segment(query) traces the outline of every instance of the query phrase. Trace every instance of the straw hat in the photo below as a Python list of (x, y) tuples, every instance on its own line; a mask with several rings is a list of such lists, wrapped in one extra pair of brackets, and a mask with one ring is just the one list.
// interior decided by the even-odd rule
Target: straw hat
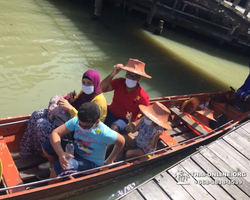
[(149, 106), (141, 105), (139, 105), (139, 107), (142, 113), (155, 123), (160, 126), (164, 128), (165, 129), (172, 130), (172, 128), (168, 122), (169, 115), (171, 114), (170, 110), (167, 108), (162, 104), (158, 102), (155, 103)]
[(140, 60), (134, 59), (129, 59), (128, 63), (124, 66), (120, 67), (121, 69), (137, 74), (141, 76), (143, 76), (147, 78), (152, 78), (152, 77), (146, 74), (145, 69), (145, 63), (141, 62)]
[(195, 111), (198, 113), (214, 121), (218, 121), (214, 118), (214, 111), (211, 110), (205, 107), (201, 110), (199, 111)]
[(195, 97), (192, 98), (188, 100), (184, 101), (181, 107), (181, 111), (184, 112), (189, 113), (187, 114), (191, 114), (196, 111), (200, 103), (199, 99)]

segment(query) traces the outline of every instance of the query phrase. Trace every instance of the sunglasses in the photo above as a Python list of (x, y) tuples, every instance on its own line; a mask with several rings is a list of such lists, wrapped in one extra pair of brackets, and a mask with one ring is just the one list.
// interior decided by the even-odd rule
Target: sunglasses
[(126, 78), (133, 80), (137, 80), (141, 77), (138, 75), (134, 75), (130, 73), (126, 73)]
[(96, 122), (93, 124), (89, 126), (84, 126), (79, 123), (79, 122), (78, 120), (78, 125), (83, 129), (91, 129), (95, 126)]

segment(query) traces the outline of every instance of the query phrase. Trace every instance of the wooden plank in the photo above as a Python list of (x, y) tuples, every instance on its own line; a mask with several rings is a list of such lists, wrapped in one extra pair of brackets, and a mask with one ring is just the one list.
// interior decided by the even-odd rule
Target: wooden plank
[(250, 133), (244, 129), (240, 127), (241, 128), (239, 128), (236, 130), (234, 131), (237, 133), (242, 137), (248, 141), (249, 143), (250, 141)]
[(40, 170), (37, 168), (31, 168), (31, 169), (20, 171), (20, 172), (19, 174), (22, 180), (25, 181), (32, 179), (32, 180), (35, 179), (36, 179), (36, 175)]
[(250, 133), (250, 123), (247, 123), (242, 126), (240, 127), (243, 129), (249, 133)]
[[(202, 150), (201, 149), (200, 153), (215, 166), (222, 172), (229, 173), (235, 171), (232, 167), (232, 163), (229, 161), (224, 161), (213, 152), (210, 149), (206, 148)], [(242, 183), (241, 185), (236, 185), (250, 197), (250, 192), (249, 187), (250, 189), (250, 183), (243, 177), (238, 177), (236, 178), (243, 182)], [(230, 167), (229, 165), (230, 163)]]
[(168, 194), (171, 199), (182, 199), (189, 200), (193, 199), (189, 194), (181, 185), (177, 185), (177, 183), (168, 173), (164, 173), (164, 172), (155, 177), (156, 182), (157, 180), (158, 185), (160, 185), (163, 190)]
[(3, 137), (13, 135), (17, 133), (22, 133), (24, 132), (27, 125), (27, 122), (23, 122), (21, 123), (14, 124), (12, 125), (0, 126), (0, 130), (1, 136), (5, 136)]
[(121, 198), (117, 198), (119, 199), (124, 200), (144, 200), (144, 199), (141, 195), (137, 190), (134, 190), (125, 196)]
[[(216, 199), (221, 199), (225, 200), (227, 199), (229, 200), (234, 199), (218, 185), (206, 184), (205, 184), (201, 186), (206, 190)], [(186, 171), (187, 171), (192, 174), (195, 173), (200, 173), (198, 174), (206, 173), (200, 167), (189, 158), (185, 160), (180, 164)], [(195, 176), (197, 177), (193, 177), (198, 181), (212, 181), (212, 178), (208, 176), (204, 177), (203, 177)]]
[(174, 137), (175, 140), (179, 143), (192, 138), (197, 137), (197, 136), (198, 135), (193, 132), (187, 132), (189, 133), (185, 133)]
[[(226, 163), (230, 163), (230, 165), (233, 170), (237, 172), (244, 172), (248, 174), (250, 174), (250, 170), (248, 168), (249, 164), (247, 165), (242, 165), (242, 163), (241, 162), (237, 162), (238, 160), (239, 159), (234, 157), (240, 156), (242, 156), (232, 150), (228, 152), (226, 146), (221, 146), (221, 143), (218, 144), (216, 140), (213, 144), (208, 146), (209, 149), (213, 152)], [(250, 184), (250, 176), (246, 176), (245, 178)], [(241, 158), (242, 157), (238, 158), (241, 159)]]
[(205, 130), (201, 125), (197, 124), (194, 120), (190, 118), (184, 113), (180, 111), (179, 110), (178, 108), (174, 107), (170, 108), (170, 110), (174, 113), (190, 126), (192, 128), (198, 132), (202, 135), (205, 135), (209, 132)]
[(190, 130), (187, 126), (183, 125), (182, 126), (178, 126), (174, 128), (171, 130), (167, 130), (167, 133), (171, 136), (177, 135), (182, 133), (185, 132), (190, 131)]
[(181, 165), (176, 165), (176, 166), (172, 168), (168, 171), (171, 175), (177, 182), (176, 176), (178, 172), (184, 172), (184, 173), (189, 175), (189, 178), (187, 182), (189, 184), (182, 185), (183, 188), (195, 199), (199, 199), (214, 200), (214, 198), (205, 190), (204, 190), (202, 186), (198, 184), (195, 184), (195, 180), (196, 181)]
[(38, 167), (38, 165), (44, 162), (47, 162), (47, 159), (44, 157), (37, 155), (38, 156), (33, 156), (26, 158), (21, 158), (17, 160), (15, 160), (16, 167), (17, 167), (19, 171), (29, 168)]
[[(206, 173), (223, 173), (223, 171), (218, 170), (215, 166), (206, 159), (202, 154), (198, 153), (191, 157), (191, 158), (194, 162), (200, 166)], [(233, 198), (238, 199), (246, 200), (250, 198), (235, 185), (223, 184), (221, 184), (221, 187), (225, 189)], [(232, 180), (236, 180), (238, 178), (236, 177), (231, 178), (224, 176), (215, 176), (217, 177), (212, 177), (213, 180), (223, 181), (226, 183)]]
[(179, 119), (174, 119), (173, 121), (169, 121), (169, 125), (170, 124), (172, 128), (174, 128), (178, 126), (183, 125), (183, 122)]
[[(250, 160), (249, 160), (238, 151), (225, 141), (226, 140), (221, 139), (217, 141), (215, 141), (215, 144), (223, 148), (223, 150), (227, 152), (227, 154), (234, 158), (234, 162), (238, 163), (243, 166), (244, 166), (244, 167), (247, 171), (244, 172), (249, 172), (250, 175), (250, 170), (248, 166), (250, 166)], [(250, 181), (250, 176), (249, 179)], [(213, 146), (212, 144), (211, 146)]]
[(235, 132), (233, 132), (229, 134), (222, 138), (225, 140), (225, 141), (231, 145), (240, 152), (246, 157), (249, 159), (250, 159), (250, 142), (249, 142), (245, 139)]
[[(171, 146), (176, 145), (179, 143), (174, 139), (165, 131), (163, 131), (162, 136), (161, 134), (160, 138), (164, 143), (170, 147)], [(180, 148), (179, 144), (178, 146), (172, 147), (173, 150), (178, 149)]]
[(157, 184), (157, 183), (154, 182), (154, 180), (150, 180), (150, 181), (144, 184), (140, 187), (138, 187), (138, 189), (142, 195), (145, 199), (155, 200), (164, 199), (169, 200), (169, 198), (165, 193)]
[[(23, 183), (19, 175), (19, 173), (8, 149), (7, 145), (3, 139), (1, 140), (0, 141), (0, 159), (2, 160), (3, 170), (3, 176), (4, 182), (7, 187), (19, 185)], [(10, 190), (8, 191), (11, 193), (19, 191), (20, 191), (24, 188), (19, 188)]]

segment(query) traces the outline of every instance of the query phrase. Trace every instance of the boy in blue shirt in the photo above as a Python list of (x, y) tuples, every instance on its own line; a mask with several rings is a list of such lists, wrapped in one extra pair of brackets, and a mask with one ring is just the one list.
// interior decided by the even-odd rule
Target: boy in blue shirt
[[(69, 157), (73, 158), (73, 165), (71, 170), (82, 171), (105, 165), (111, 164), (122, 149), (124, 145), (125, 141), (123, 137), (118, 133), (114, 131), (108, 127), (100, 121), (100, 112), (99, 108), (95, 103), (91, 102), (86, 103), (82, 104), (78, 111), (78, 116), (70, 120), (64, 124), (55, 129), (50, 136), (50, 138), (42, 144), (42, 149), (45, 156), (53, 167), (50, 174), (50, 179), (64, 173), (68, 171), (66, 169), (69, 165), (69, 164), (66, 158)], [(73, 137), (74, 149), (74, 156), (65, 152), (65, 147), (67, 142), (61, 140), (62, 137), (66, 135), (71, 133), (73, 131), (74, 133)], [(111, 144), (116, 145), (109, 156), (105, 161), (106, 147)]]

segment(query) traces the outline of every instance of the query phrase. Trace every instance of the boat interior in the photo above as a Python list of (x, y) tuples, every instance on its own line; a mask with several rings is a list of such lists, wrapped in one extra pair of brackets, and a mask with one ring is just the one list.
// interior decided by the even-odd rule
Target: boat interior
[[(183, 96), (180, 98), (175, 96), (171, 98), (168, 97), (164, 98), (156, 98), (151, 100), (151, 103), (159, 101), (171, 110), (171, 114), (169, 118), (169, 122), (172, 127), (172, 130), (166, 130), (160, 137), (157, 147), (159, 151), (155, 153), (159, 155), (163, 152), (178, 150), (184, 146), (201, 139), (208, 135), (216, 133), (216, 120), (220, 114), (224, 113), (229, 96), (229, 93), (223, 93), (223, 94), (215, 96), (202, 94), (198, 96)], [(42, 163), (46, 162), (46, 158), (37, 155), (27, 158), (13, 158), (12, 153), (19, 152), (19, 144), (25, 130), (29, 116), (20, 116), (18, 117), (0, 119), (0, 157), (2, 161), (3, 169), (3, 174), (0, 185), (0, 195), (10, 194), (25, 189), (21, 187), (2, 191), (1, 189), (13, 186), (39, 181), (36, 176), (36, 173), (39, 172), (38, 165)], [(233, 100), (228, 105), (225, 113), (227, 119), (225, 127), (238, 121), (244, 119), (249, 112), (250, 106), (243, 102)], [(192, 98), (197, 98), (200, 100), (195, 112), (189, 114), (181, 111), (184, 102)], [(213, 114), (214, 121), (212, 120), (201, 112), (197, 113), (197, 109), (200, 110), (209, 109)], [(143, 160), (147, 159), (151, 156), (144, 156), (136, 160)], [(132, 134), (128, 134), (132, 137), (136, 137), (136, 133)], [(42, 182), (41, 186), (47, 184)], [(127, 162), (135, 162), (133, 160)], [(161, 151), (164, 147), (165, 149)]]

